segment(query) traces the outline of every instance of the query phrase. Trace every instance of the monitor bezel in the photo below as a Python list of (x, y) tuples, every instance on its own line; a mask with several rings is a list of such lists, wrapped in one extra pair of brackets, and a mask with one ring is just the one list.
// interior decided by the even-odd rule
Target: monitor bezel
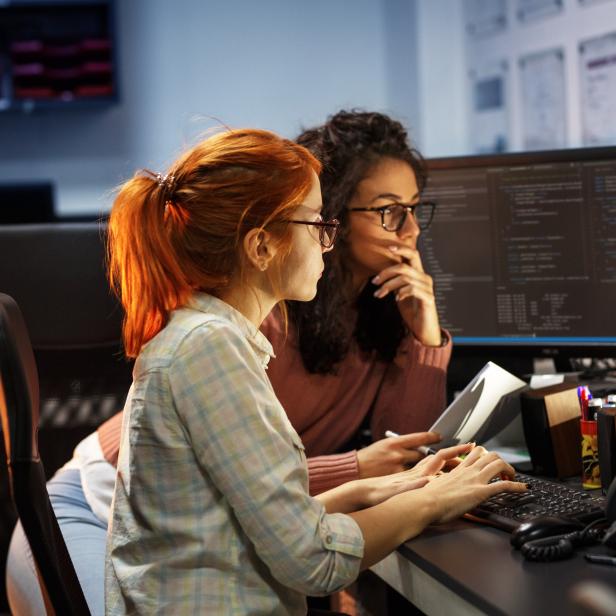
[(425, 160), (428, 171), (427, 188), (430, 184), (430, 172), (434, 169), (448, 169), (454, 167), (472, 167), (514, 165), (529, 163), (527, 164), (572, 162), (579, 161), (600, 160), (605, 154), (616, 159), (616, 146), (601, 146), (599, 147), (573, 148), (554, 150), (521, 151), (517, 152), (482, 154), (427, 158)]

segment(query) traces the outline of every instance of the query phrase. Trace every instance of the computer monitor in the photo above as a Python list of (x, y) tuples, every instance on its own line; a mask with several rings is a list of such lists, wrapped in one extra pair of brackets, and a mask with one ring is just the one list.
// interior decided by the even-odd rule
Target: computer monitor
[(433, 224), (421, 237), (420, 244), (424, 266), (434, 279), (437, 304), (442, 325), (450, 331), (457, 347), (487, 347), (492, 358), (496, 349), (504, 349), (509, 354), (520, 352), (536, 355), (565, 351), (573, 357), (616, 356), (616, 147), (432, 159), (428, 161), (429, 181), (423, 197), (437, 203)]

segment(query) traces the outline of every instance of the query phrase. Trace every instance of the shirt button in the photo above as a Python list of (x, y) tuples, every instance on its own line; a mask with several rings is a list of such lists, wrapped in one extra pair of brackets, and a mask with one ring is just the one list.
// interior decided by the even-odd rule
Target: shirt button
[(333, 539), (331, 535), (327, 535), (325, 539), (325, 540), (327, 544), (331, 544), (333, 541)]

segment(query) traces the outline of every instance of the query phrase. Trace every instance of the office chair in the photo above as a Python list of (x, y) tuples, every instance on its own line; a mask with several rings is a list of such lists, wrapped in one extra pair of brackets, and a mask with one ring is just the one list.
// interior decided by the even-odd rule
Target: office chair
[[(48, 478), (69, 459), (76, 444), (122, 407), (131, 381), (131, 366), (123, 357), (121, 341), (122, 310), (114, 296), (110, 293), (105, 270), (105, 241), (106, 223), (90, 222), (17, 225), (0, 225), (0, 291), (14, 298), (20, 308), (30, 336), (38, 373), (40, 391), (39, 424), (39, 452)], [(4, 580), (5, 562), (12, 530), (16, 518), (11, 498), (1, 496), (10, 492), (5, 470), (0, 467), (0, 581)], [(7, 606), (4, 584), (0, 582), (0, 614)]]
[(36, 564), (40, 584), (48, 614), (67, 615), (90, 615), (89, 610), (52, 508), (46, 488), (45, 474), (38, 450), (38, 431), (39, 385), (36, 365), (27, 329), (18, 305), (10, 296), (0, 293), (0, 409), (11, 494)]
[(0, 292), (12, 296), (20, 307), (29, 332), (38, 368), (41, 393), (40, 422), (40, 450), (48, 477), (69, 458), (75, 445), (83, 438), (122, 407), (131, 382), (131, 366), (124, 358), (121, 341), (122, 308), (109, 289), (105, 268), (105, 223), (86, 222), (27, 225), (0, 225)]

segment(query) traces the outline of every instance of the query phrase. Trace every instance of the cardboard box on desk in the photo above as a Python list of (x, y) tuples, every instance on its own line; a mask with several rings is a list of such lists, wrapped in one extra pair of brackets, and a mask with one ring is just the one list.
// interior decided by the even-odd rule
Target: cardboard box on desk
[(581, 474), (580, 423), (580, 410), (576, 384), (564, 383), (534, 390), (528, 390), (522, 393), (520, 399), (524, 434), (535, 473), (545, 476), (563, 478)]

